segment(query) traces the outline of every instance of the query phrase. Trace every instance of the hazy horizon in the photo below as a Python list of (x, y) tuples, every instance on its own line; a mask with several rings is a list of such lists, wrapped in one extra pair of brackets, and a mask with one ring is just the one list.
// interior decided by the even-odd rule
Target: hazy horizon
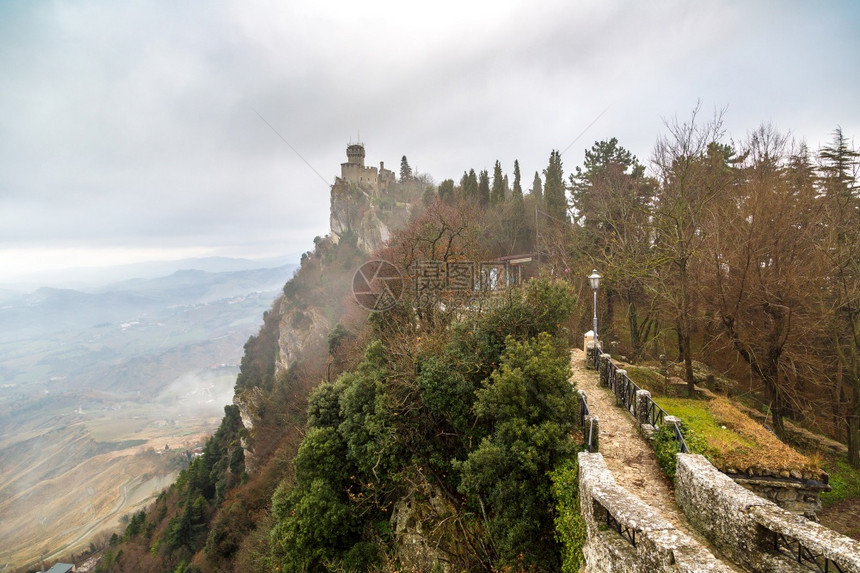
[(297, 265), (301, 255), (260, 258), (207, 257), (155, 260), (149, 260), (111, 265), (56, 268), (30, 272), (25, 274), (4, 274), (0, 279), (0, 289), (22, 292), (43, 287), (60, 288), (94, 288), (133, 279), (152, 279), (168, 276), (176, 272), (186, 270), (195, 270), (215, 273), (257, 269), (274, 268), (291, 265)]

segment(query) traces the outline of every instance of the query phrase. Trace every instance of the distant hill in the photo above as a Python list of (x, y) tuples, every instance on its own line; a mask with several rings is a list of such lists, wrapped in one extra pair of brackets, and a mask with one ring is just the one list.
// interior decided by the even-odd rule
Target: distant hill
[(289, 264), (273, 268), (262, 268), (216, 273), (197, 270), (178, 270), (167, 276), (148, 279), (130, 279), (92, 290), (80, 290), (43, 287), (26, 294), (4, 291), (0, 308), (0, 340), (18, 340), (41, 336), (46, 333), (87, 328), (106, 323), (133, 322), (143, 315), (174, 307), (207, 303), (254, 292), (271, 292), (279, 290), (292, 275), (297, 265)]
[(85, 290), (131, 279), (154, 279), (167, 276), (182, 270), (196, 270), (211, 273), (221, 273), (283, 267), (298, 259), (298, 256), (255, 260), (225, 257), (210, 257), (192, 258), (169, 261), (156, 261), (101, 267), (85, 267), (60, 269), (33, 273), (11, 280), (0, 277), (0, 303), (5, 295), (3, 290), (8, 289), (17, 292), (28, 291), (45, 286)]

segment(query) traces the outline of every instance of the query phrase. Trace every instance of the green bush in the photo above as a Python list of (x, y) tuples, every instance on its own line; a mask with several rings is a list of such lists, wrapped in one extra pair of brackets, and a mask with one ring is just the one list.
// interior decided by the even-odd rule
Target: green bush
[[(675, 436), (674, 427), (672, 424), (662, 424), (656, 434), (654, 440), (654, 447), (657, 460), (667, 477), (674, 481), (676, 472), (676, 455), (680, 450), (680, 445)], [(703, 439), (693, 430), (682, 423), (681, 430), (686, 444), (688, 448), (688, 453), (703, 454), (707, 453), (707, 447)]]
[[(576, 403), (569, 379), (569, 356), (563, 329), (575, 300), (567, 285), (536, 280), (486, 311), (467, 316), (444, 331), (407, 363), (388, 350), (410, 342), (411, 309), (370, 316), (377, 340), (368, 344), (363, 361), (332, 384), (321, 384), (309, 397), (307, 430), (294, 462), (295, 483), (283, 483), (272, 497), (272, 525), (269, 541), (270, 566), (288, 570), (373, 570), (393, 542), (389, 523), (394, 502), (414, 485), (410, 479), (416, 470), (445, 492), (461, 510), (458, 519), (465, 525), (472, 553), (463, 562), (495, 569), (553, 571), (560, 569), (561, 559), (554, 523), (554, 501), (549, 474), (572, 453), (571, 427)], [(478, 536), (480, 550), (470, 543)], [(462, 546), (466, 540), (445, 540)]]
[(578, 485), (578, 463), (576, 457), (571, 457), (551, 473), (552, 489), (556, 512), (555, 519), (556, 539), (561, 546), (562, 563), (561, 567), (562, 573), (578, 573), (585, 562), (582, 550), (586, 540), (586, 525), (581, 513)]
[(571, 454), (572, 444), (570, 437), (575, 402), (569, 378), (569, 359), (566, 352), (561, 353), (549, 334), (543, 333), (535, 339), (519, 342), (510, 337), (499, 367), (476, 393), (475, 411), (479, 419), (486, 420), (493, 429), (459, 466), (462, 476), (459, 489), (477, 513), (486, 511), (489, 534), (497, 553), (498, 567), (533, 568), (540, 570), (557, 570), (559, 565), (558, 549), (555, 543), (549, 473)]

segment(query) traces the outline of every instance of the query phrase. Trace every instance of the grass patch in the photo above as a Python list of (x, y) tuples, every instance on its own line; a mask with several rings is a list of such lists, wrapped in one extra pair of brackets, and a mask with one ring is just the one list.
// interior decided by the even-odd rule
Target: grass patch
[(828, 507), (850, 498), (860, 499), (860, 470), (855, 469), (850, 466), (844, 456), (827, 458), (824, 463), (824, 469), (829, 475), (829, 483), (832, 488), (832, 491), (820, 494), (820, 498), (824, 506)]
[(763, 470), (773, 474), (794, 470), (817, 475), (821, 471), (817, 461), (801, 454), (779, 440), (762, 426), (732, 405), (727, 399), (719, 397), (708, 401), (682, 398), (662, 398), (657, 401), (668, 413), (681, 419), (684, 425), (703, 440), (707, 457), (721, 470), (746, 472)]
[(627, 365), (626, 368), (628, 375), (639, 387), (650, 392), (653, 397), (667, 396), (670, 397), (688, 397), (688, 390), (686, 384), (679, 384), (676, 377), (674, 382), (668, 382), (662, 374), (656, 369), (649, 367), (640, 367)]
[(637, 383), (641, 388), (649, 391), (653, 394), (659, 393), (662, 394), (665, 383), (664, 377), (656, 370), (652, 368), (628, 365), (626, 368), (629, 377)]

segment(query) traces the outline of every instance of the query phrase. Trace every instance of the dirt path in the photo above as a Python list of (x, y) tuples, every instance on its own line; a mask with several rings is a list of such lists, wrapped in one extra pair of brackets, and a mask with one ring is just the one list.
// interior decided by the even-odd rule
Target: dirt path
[(571, 354), (572, 383), (578, 388), (585, 391), (590, 412), (598, 417), (600, 423), (599, 450), (618, 484), (656, 510), (673, 525), (710, 549), (713, 554), (737, 571), (741, 571), (725, 559), (696, 531), (689, 525), (676, 503), (671, 483), (659, 467), (653, 448), (638, 432), (634, 418), (622, 407), (616, 406), (615, 395), (607, 388), (600, 386), (598, 372), (585, 368), (585, 353), (579, 349), (572, 349)]

